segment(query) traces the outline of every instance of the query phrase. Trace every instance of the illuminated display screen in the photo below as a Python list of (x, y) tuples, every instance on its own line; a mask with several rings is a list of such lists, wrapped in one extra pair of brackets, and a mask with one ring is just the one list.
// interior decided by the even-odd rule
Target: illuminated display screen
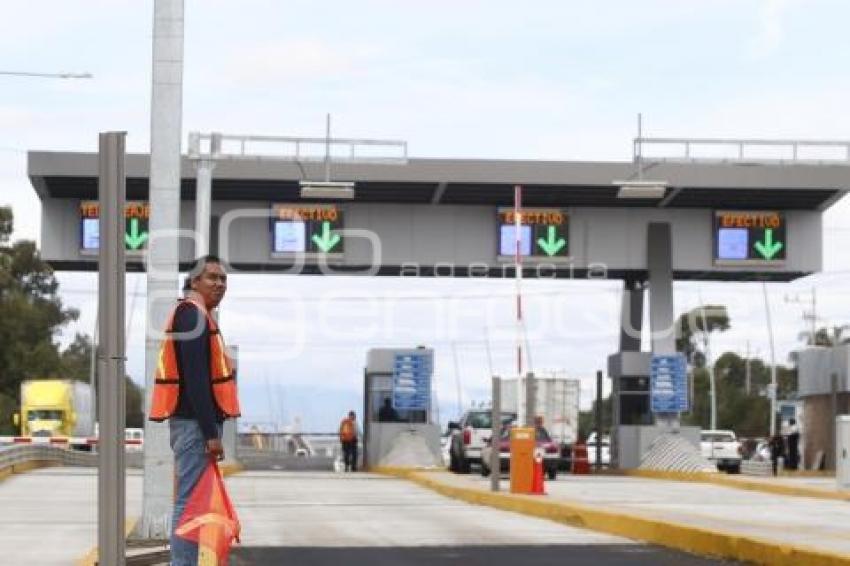
[[(134, 201), (125, 203), (125, 231), (124, 235), (125, 249), (130, 252), (139, 252), (146, 249), (149, 236), (149, 226), (150, 208), (148, 202)], [(95, 201), (82, 201), (79, 208), (80, 216), (80, 247), (83, 252), (97, 252), (99, 248), (99, 203)]]
[[(504, 224), (500, 226), (500, 255), (508, 256), (509, 255), (515, 255), (516, 251), (516, 229), (515, 225), (506, 225)], [(531, 248), (532, 228), (529, 226), (521, 226), (520, 245), (520, 255), (527, 256), (531, 254)]]
[(338, 232), (343, 229), (343, 211), (336, 205), (273, 204), (272, 209), (272, 253), (285, 255), (300, 253), (323, 254), (342, 254), (344, 250), (343, 236)]
[(736, 263), (747, 264), (771, 262), (783, 262), (786, 258), (787, 247), (785, 217), (781, 212), (771, 211), (716, 211), (714, 221), (714, 234), (715, 262), (735, 265)]
[[(523, 257), (540, 258), (569, 258), (569, 220), (567, 212), (561, 209), (531, 208), (525, 208), (520, 211), (520, 252)], [(514, 256), (516, 251), (516, 241), (515, 214), (513, 208), (500, 208), (498, 212), (499, 232), (499, 256), (503, 257)]]

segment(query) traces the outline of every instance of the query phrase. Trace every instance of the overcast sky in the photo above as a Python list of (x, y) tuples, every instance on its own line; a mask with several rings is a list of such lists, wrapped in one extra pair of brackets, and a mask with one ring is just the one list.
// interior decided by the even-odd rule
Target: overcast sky
[[(644, 114), (644, 133), (649, 136), (850, 139), (850, 79), (844, 70), (850, 47), (850, 4), (840, 1), (779, 1), (761, 0), (573, 2), (429, 1), (186, 1), (183, 140), (189, 131), (312, 136), (323, 135), (325, 113), (331, 112), (335, 136), (408, 140), (410, 156), (576, 160), (629, 160), (638, 111)], [(245, 421), (290, 423), (297, 415), (306, 429), (331, 430), (344, 410), (361, 406), (362, 369), (368, 347), (430, 345), (437, 349), (435, 378), (442, 420), (457, 415), (457, 402), (485, 399), (490, 372), (508, 375), (513, 367), (513, 283), (508, 281), (423, 280), (234, 276), (221, 318), (229, 341), (239, 344)], [(27, 149), (95, 151), (98, 131), (126, 130), (128, 151), (148, 152), (152, 0), (55, 0), (7, 5), (0, 23), (0, 71), (92, 72), (94, 79), (70, 81), (0, 76), (0, 201), (14, 206), (17, 238), (39, 238), (41, 206), (25, 174)], [(619, 282), (528, 282), (527, 338), (534, 370), (560, 370), (583, 380), (583, 405), (590, 403), (593, 374), (616, 348)], [(819, 325), (850, 324), (846, 294), (850, 247), (849, 205), (845, 200), (824, 215), (824, 273), (795, 283), (768, 285), (779, 362), (799, 343), (804, 305), (785, 301), (788, 294), (806, 301), (816, 286)], [(759, 284), (680, 283), (674, 288), (677, 313), (704, 302), (729, 306), (733, 329), (714, 339), (713, 349), (769, 355), (764, 305)], [(61, 337), (94, 330), (94, 274), (61, 274), (61, 295), (67, 304), (81, 309), (81, 319)], [(128, 277), (130, 320), (128, 371), (143, 382), (143, 277)]]

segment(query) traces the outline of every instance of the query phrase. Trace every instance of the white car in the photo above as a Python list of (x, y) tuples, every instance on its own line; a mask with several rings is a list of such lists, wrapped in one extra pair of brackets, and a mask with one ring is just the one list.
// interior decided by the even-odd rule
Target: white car
[[(466, 411), (458, 423), (450, 422), (448, 427), (451, 431), (449, 446), (449, 470), (458, 473), (469, 473), (472, 465), (481, 463), (481, 452), (485, 443), (485, 439), (489, 439), (492, 433), (492, 413), (490, 409), (476, 409)], [(511, 412), (503, 412), (501, 418), (503, 426), (516, 421), (516, 414)]]
[(731, 473), (739, 473), (741, 468), (742, 452), (741, 443), (738, 441), (734, 432), (730, 430), (705, 430), (701, 432), (701, 452), (704, 457), (716, 465), (719, 470)]

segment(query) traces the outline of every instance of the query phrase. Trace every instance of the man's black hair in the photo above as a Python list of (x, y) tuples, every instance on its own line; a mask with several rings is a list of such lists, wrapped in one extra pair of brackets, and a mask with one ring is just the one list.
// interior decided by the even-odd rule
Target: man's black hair
[(187, 292), (191, 290), (191, 283), (193, 279), (199, 276), (204, 270), (206, 265), (210, 263), (221, 264), (222, 262), (218, 256), (212, 254), (208, 254), (198, 258), (193, 262), (193, 266), (186, 275), (182, 291)]

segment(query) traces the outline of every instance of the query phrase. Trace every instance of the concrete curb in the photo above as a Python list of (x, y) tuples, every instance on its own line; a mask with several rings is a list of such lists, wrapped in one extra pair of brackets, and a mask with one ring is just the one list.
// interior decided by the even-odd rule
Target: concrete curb
[(25, 473), (34, 469), (49, 467), (60, 466), (62, 463), (50, 460), (31, 460), (3, 467), (0, 471), (0, 482), (15, 474)]
[(545, 497), (518, 495), (501, 492), (492, 492), (448, 485), (435, 478), (439, 473), (407, 469), (377, 468), (374, 472), (408, 480), (446, 496), (472, 503), (542, 518), (577, 527), (589, 529), (638, 540), (692, 553), (761, 564), (781, 566), (829, 566), (850, 564), (850, 556), (797, 545), (783, 545), (772, 541), (720, 531), (690, 526), (627, 513), (602, 510), (566, 501), (554, 501)]
[(764, 481), (752, 479), (743, 479), (739, 476), (728, 476), (724, 474), (704, 473), (690, 473), (669, 471), (647, 470), (625, 470), (622, 475), (652, 479), (689, 482), (706, 483), (744, 490), (761, 492), (771, 494), (843, 501), (850, 501), (850, 491), (832, 491), (812, 487), (785, 485), (780, 484), (772, 485)]
[[(75, 562), (75, 566), (94, 566), (97, 564), (98, 552), (98, 547), (96, 546), (88, 551), (86, 555)], [(244, 469), (242, 465), (238, 463), (232, 463), (220, 464), (219, 467), (223, 477), (228, 477), (239, 473)], [(125, 530), (125, 538), (129, 537), (134, 530), (141, 517), (136, 517), (131, 519), (126, 519)]]

